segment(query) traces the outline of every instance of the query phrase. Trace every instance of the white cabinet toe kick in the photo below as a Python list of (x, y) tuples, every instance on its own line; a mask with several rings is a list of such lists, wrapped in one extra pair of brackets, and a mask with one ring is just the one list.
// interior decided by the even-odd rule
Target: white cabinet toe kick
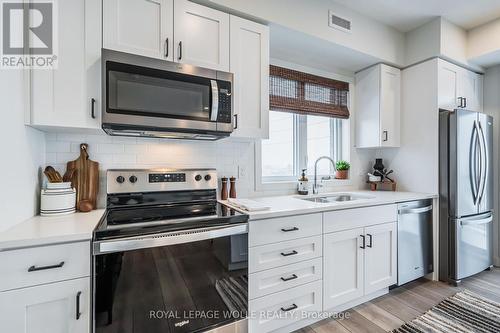
[(397, 205), (391, 204), (380, 206), (350, 209), (314, 214), (250, 221), (249, 228), (249, 312), (248, 332), (252, 333), (281, 332), (291, 332), (387, 293), (390, 286), (397, 282)]

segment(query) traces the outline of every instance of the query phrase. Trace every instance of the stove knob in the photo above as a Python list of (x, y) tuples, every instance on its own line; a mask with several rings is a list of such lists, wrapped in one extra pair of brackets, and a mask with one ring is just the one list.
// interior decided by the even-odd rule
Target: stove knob
[(202, 176), (200, 175), (196, 175), (195, 178), (196, 181), (200, 181), (202, 178)]
[(129, 177), (129, 181), (132, 183), (136, 183), (138, 179), (137, 178), (137, 177), (133, 175)]
[(116, 179), (117, 182), (121, 184), (125, 182), (125, 178), (122, 176), (118, 176)]
[(208, 174), (207, 175), (206, 174), (204, 178), (206, 181), (210, 181), (212, 177), (210, 177), (212, 176)]

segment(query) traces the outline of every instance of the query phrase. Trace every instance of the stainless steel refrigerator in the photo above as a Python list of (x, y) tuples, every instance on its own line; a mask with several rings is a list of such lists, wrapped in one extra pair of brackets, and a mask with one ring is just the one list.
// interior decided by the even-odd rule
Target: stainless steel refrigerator
[[(451, 111), (440, 110), (440, 181), (439, 274), (440, 280), (458, 284), (462, 279), (480, 272), (491, 267), (493, 259), (493, 165), (493, 122), (492, 117), (481, 113), (459, 109)], [(426, 166), (422, 166), (424, 173)]]

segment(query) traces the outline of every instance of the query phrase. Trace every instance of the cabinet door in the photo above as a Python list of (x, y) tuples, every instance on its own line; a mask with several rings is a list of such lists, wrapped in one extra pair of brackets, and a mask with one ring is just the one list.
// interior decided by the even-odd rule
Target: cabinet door
[[(94, 1), (74, 0), (66, 0), (58, 3), (58, 63), (57, 68), (52, 70), (40, 69), (31, 70), (30, 76), (31, 86), (31, 113), (30, 124), (37, 126), (55, 126), (85, 128), (99, 128), (100, 124), (97, 115), (94, 119), (91, 114), (91, 101), (88, 94), (97, 98), (100, 94), (99, 90), (100, 72), (99, 68), (100, 46), (100, 35), (99, 25), (101, 20), (100, 13), (100, 4)], [(94, 90), (87, 92), (87, 77), (94, 77), (94, 81), (89, 81), (89, 85)]]
[(475, 111), (479, 112), (482, 111), (482, 76), (470, 71), (464, 70), (460, 73), (459, 77), (457, 91), (458, 89), (458, 96), (466, 98), (464, 108), (468, 110)]
[(369, 294), (397, 283), (397, 226), (395, 221), (391, 223), (377, 225), (365, 228), (366, 242), (364, 271), (365, 275), (365, 294)]
[(90, 278), (84, 278), (14, 290), (0, 293), (0, 332), (30, 333), (43, 333), (47, 332), (54, 333), (88, 333), (90, 329)]
[(230, 70), (234, 75), (233, 101), (235, 118), (234, 123), (235, 129), (232, 135), (237, 137), (268, 138), (269, 134), (269, 31), (268, 27), (231, 15), (230, 24), (231, 28), (230, 35)]
[(160, 59), (173, 60), (173, 0), (104, 0), (103, 5), (103, 42), (104, 48), (116, 50)]
[(186, 0), (175, 0), (175, 5), (174, 38), (176, 44), (174, 48), (175, 61), (179, 62), (228, 72), (229, 68), (229, 14), (196, 4)]
[(457, 66), (447, 63), (443, 61), (439, 61), (438, 78), (438, 102), (439, 108), (447, 110), (453, 110), (459, 107), (458, 98), (458, 90), (457, 92), (460, 70)]
[(364, 296), (363, 273), (363, 253), (361, 237), (364, 230), (362, 227), (356, 229), (332, 233), (324, 235), (324, 246), (323, 265), (324, 273), (323, 278), (324, 304), (324, 311), (355, 299)]
[(356, 110), (357, 114), (355, 118), (356, 120), (356, 146), (359, 148), (364, 148), (379, 147), (381, 143), (380, 122), (380, 70), (378, 66), (375, 66), (362, 71), (356, 74), (356, 82), (355, 86), (356, 92), (355, 96), (356, 100)]
[(401, 105), (400, 101), (401, 87), (401, 73), (399, 69), (385, 65), (380, 65), (380, 133), (381, 137), (380, 139), (382, 147), (399, 147), (400, 143), (400, 111)]

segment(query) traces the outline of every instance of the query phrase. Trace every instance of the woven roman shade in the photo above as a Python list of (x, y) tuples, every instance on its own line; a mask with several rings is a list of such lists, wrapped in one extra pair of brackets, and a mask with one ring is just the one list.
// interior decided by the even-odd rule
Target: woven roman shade
[(326, 78), (285, 68), (270, 65), (270, 110), (277, 111), (292, 112), (301, 114), (325, 116), (344, 119), (349, 119), (348, 101), (349, 83)]

